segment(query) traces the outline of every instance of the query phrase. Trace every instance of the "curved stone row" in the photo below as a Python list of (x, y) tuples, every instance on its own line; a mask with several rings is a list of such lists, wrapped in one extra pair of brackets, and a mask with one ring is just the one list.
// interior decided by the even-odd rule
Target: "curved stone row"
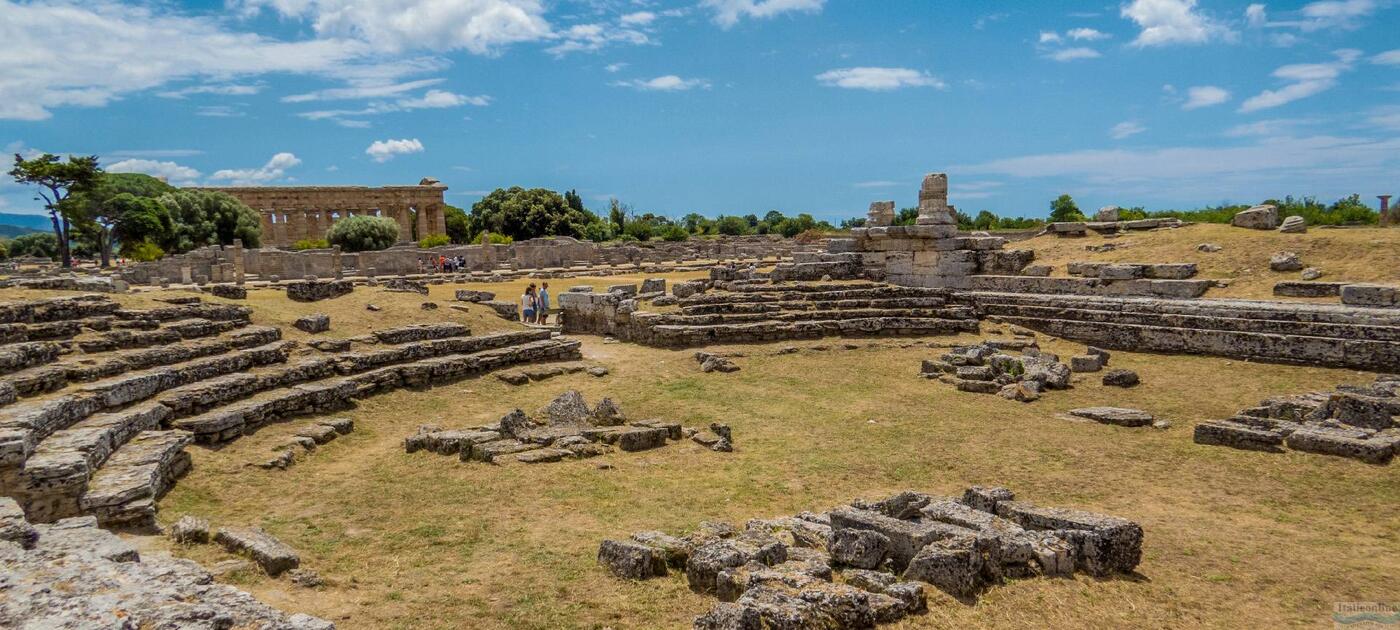
[(976, 312), (966, 305), (949, 305), (947, 290), (887, 286), (868, 282), (803, 284), (716, 280), (711, 285), (728, 291), (706, 294), (690, 294), (678, 300), (680, 314), (642, 311), (638, 300), (625, 291), (611, 291), (607, 293), (566, 292), (558, 298), (564, 311), (563, 323), (566, 330), (604, 334), (643, 344), (667, 347), (685, 347), (721, 343), (740, 343), (839, 336), (907, 335), (943, 335), (978, 331)]

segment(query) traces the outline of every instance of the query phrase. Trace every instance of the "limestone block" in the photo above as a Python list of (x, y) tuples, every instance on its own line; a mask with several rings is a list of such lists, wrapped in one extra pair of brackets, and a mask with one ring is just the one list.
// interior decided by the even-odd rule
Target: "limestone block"
[(1254, 229), (1271, 230), (1279, 226), (1279, 219), (1277, 207), (1270, 204), (1266, 204), (1253, 207), (1238, 213), (1232, 218), (1232, 226)]

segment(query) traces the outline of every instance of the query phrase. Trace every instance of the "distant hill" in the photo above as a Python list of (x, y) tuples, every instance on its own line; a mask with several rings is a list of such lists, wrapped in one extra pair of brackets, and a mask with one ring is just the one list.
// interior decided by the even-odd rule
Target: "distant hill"
[(25, 234), (42, 232), (43, 231), (20, 226), (3, 224), (0, 224), (0, 238), (13, 238)]
[(35, 231), (46, 231), (52, 229), (52, 224), (47, 214), (28, 214), (6, 213), (0, 212), (0, 225), (13, 226), (28, 228)]

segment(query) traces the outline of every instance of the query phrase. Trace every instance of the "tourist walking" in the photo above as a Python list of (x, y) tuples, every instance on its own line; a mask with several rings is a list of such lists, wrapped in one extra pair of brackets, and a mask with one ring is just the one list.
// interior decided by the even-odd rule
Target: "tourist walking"
[(524, 323), (533, 323), (535, 319), (536, 308), (537, 304), (536, 300), (534, 284), (530, 284), (526, 289), (521, 299), (522, 319)]
[(537, 297), (538, 309), (537, 316), (539, 324), (544, 325), (548, 324), (548, 319), (550, 304), (550, 296), (547, 290), (549, 286), (547, 282), (543, 282)]

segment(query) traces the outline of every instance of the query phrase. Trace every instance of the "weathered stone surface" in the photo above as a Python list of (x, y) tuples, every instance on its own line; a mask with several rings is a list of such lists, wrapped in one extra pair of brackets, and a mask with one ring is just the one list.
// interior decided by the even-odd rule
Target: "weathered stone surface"
[(294, 327), (305, 332), (313, 334), (328, 331), (330, 327), (330, 320), (329, 316), (321, 313), (318, 313), (300, 317), (293, 324)]
[(666, 575), (667, 560), (665, 552), (654, 547), (633, 541), (603, 540), (598, 551), (597, 561), (618, 577), (637, 580)]
[(982, 576), (983, 567), (982, 554), (978, 548), (976, 535), (959, 535), (931, 542), (921, 549), (909, 562), (902, 575), (903, 579), (927, 582), (955, 597), (965, 597), (975, 594), (984, 584)]
[(1115, 407), (1090, 407), (1073, 409), (1068, 412), (1071, 416), (1087, 419), (1104, 424), (1110, 424), (1128, 427), (1138, 427), (1150, 425), (1154, 419), (1151, 415), (1139, 410)]
[(12, 497), (0, 497), (0, 541), (12, 543), (24, 548), (32, 548), (38, 537), (38, 533), (25, 518), (24, 512)]
[(1375, 284), (1347, 284), (1341, 287), (1340, 295), (1342, 303), (1347, 305), (1373, 307), (1395, 307), (1400, 306), (1400, 286), (1395, 286)]
[(494, 292), (461, 289), (455, 291), (455, 299), (459, 301), (479, 303), (482, 302), (494, 300), (496, 296)]
[(333, 630), (334, 624), (302, 614), (289, 616), (263, 604), (246, 593), (227, 585), (214, 583), (211, 574), (191, 561), (161, 556), (141, 558), (134, 548), (113, 534), (97, 528), (96, 520), (89, 517), (34, 527), (40, 536), (32, 551), (13, 545), (0, 545), (0, 566), (4, 566), (5, 588), (9, 596), (0, 599), (0, 618), (7, 627), (28, 628), (279, 628), (289, 630)]
[(177, 542), (188, 544), (202, 544), (210, 542), (210, 526), (208, 521), (189, 515), (185, 515), (170, 527), (169, 536)]
[(244, 287), (232, 284), (214, 284), (207, 288), (211, 294), (217, 297), (228, 299), (246, 299), (247, 295), (247, 291)]
[(1070, 357), (1070, 370), (1077, 373), (1090, 372), (1096, 372), (1102, 370), (1102, 358), (1098, 355), (1087, 355), (1078, 355)]
[(268, 574), (275, 577), (288, 570), (298, 568), (300, 561), (299, 555), (291, 548), (260, 528), (220, 528), (213, 539), (231, 553), (239, 553), (250, 557)]
[(1127, 387), (1132, 387), (1140, 384), (1140, 377), (1135, 371), (1124, 369), (1115, 369), (1107, 372), (1102, 379), (1102, 384), (1106, 386)]
[(1297, 271), (1303, 269), (1304, 265), (1299, 254), (1295, 252), (1278, 252), (1271, 255), (1269, 266), (1272, 271), (1280, 272)]
[(881, 566), (889, 553), (890, 539), (877, 531), (858, 529), (839, 529), (832, 533), (829, 547), (833, 561), (843, 565), (861, 569), (875, 569)]
[(1271, 230), (1278, 227), (1279, 221), (1277, 206), (1265, 204), (1253, 207), (1238, 213), (1232, 218), (1232, 225), (1252, 229)]
[(334, 298), (349, 294), (353, 291), (353, 284), (348, 280), (335, 280), (333, 281), (301, 281), (286, 284), (286, 293), (288, 298), (300, 302), (311, 302)]
[(588, 424), (592, 413), (581, 393), (576, 390), (567, 390), (539, 411), (539, 416), (550, 424), (560, 424), (577, 425)]
[(1305, 233), (1307, 230), (1307, 224), (1305, 219), (1301, 216), (1294, 215), (1284, 218), (1277, 231), (1283, 233)]
[(1125, 519), (1072, 509), (1038, 507), (1022, 501), (1004, 501), (997, 504), (997, 515), (1012, 521), (1026, 529), (1049, 530), (1071, 530), (1084, 533), (1071, 537), (1077, 548), (1077, 568), (1095, 575), (1103, 575), (1113, 572), (1131, 573), (1141, 560), (1142, 527)]

